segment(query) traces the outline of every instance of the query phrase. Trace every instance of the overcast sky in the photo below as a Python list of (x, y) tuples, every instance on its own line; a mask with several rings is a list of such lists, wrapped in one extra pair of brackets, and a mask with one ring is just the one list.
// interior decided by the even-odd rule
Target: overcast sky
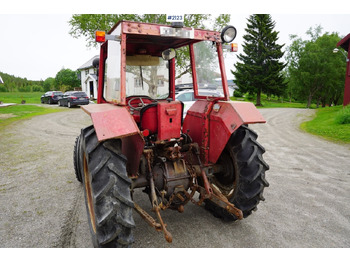
[[(0, 8), (0, 71), (9, 74), (33, 80), (44, 80), (49, 77), (55, 77), (56, 73), (63, 68), (75, 70), (93, 56), (100, 53), (97, 48), (87, 48), (84, 38), (76, 39), (69, 35), (70, 27), (68, 23), (72, 13), (111, 13), (111, 8), (107, 4), (99, 6), (96, 10), (90, 8), (104, 2), (98, 1), (81, 1), (68, 8), (72, 1), (41, 1), (37, 0), (27, 1), (11, 0), (10, 5)], [(248, 16), (252, 13), (270, 13), (276, 24), (275, 30), (279, 31), (279, 43), (290, 45), (289, 34), (296, 34), (306, 39), (305, 31), (320, 24), (323, 28), (323, 32), (337, 32), (344, 37), (350, 33), (350, 14), (342, 14), (342, 1), (337, 1), (337, 9), (328, 2), (328, 6), (320, 7), (322, 2), (305, 1), (295, 0), (292, 5), (281, 8), (265, 5), (260, 7), (258, 4), (266, 1), (257, 1), (258, 6), (248, 5), (236, 6), (239, 1), (220, 1), (221, 7), (214, 9), (214, 13), (231, 13), (231, 24), (237, 28), (238, 36), (234, 42), (239, 43), (239, 51), (242, 51), (242, 42), (245, 31)], [(119, 13), (170, 13), (166, 10), (150, 9), (152, 5), (140, 6), (137, 10), (115, 5), (115, 11)], [(177, 1), (178, 5), (170, 12), (184, 13), (184, 10), (188, 13), (210, 13), (210, 6), (203, 9), (194, 7), (184, 9), (182, 5), (185, 1)], [(228, 71), (237, 60), (236, 54), (230, 54), (227, 58), (226, 66)], [(229, 4), (231, 8), (221, 8)], [(231, 79), (233, 75), (229, 74), (227, 78)], [(304, 2), (308, 2), (309, 5), (305, 6)], [(343, 11), (349, 12), (348, 8)], [(165, 1), (154, 1), (161, 3)], [(285, 1), (274, 1), (281, 3)], [(250, 0), (249, 3), (255, 3)]]

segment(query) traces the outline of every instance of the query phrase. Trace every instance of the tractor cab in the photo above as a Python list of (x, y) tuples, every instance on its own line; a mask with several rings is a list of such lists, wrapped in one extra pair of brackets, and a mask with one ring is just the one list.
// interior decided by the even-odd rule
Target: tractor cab
[[(125, 106), (133, 117), (141, 132), (151, 135), (158, 134), (154, 139), (159, 140), (169, 139), (175, 137), (180, 137), (181, 124), (183, 123), (183, 104), (179, 101), (175, 101), (175, 80), (177, 75), (181, 73), (175, 69), (179, 67), (188, 68), (191, 73), (195, 99), (216, 100), (229, 100), (229, 95), (223, 59), (222, 44), (222, 38), (218, 32), (181, 27), (174, 27), (167, 25), (148, 24), (135, 22), (120, 21), (107, 33), (96, 31), (96, 41), (101, 42), (101, 49), (99, 69), (98, 103), (109, 103), (121, 106)], [(224, 96), (220, 97), (215, 96), (200, 96), (197, 89), (214, 84), (223, 91)], [(232, 26), (226, 32), (231, 33), (231, 38), (227, 41), (232, 41), (235, 36), (235, 30)], [(184, 57), (185, 53), (189, 54), (189, 60), (186, 64)]]

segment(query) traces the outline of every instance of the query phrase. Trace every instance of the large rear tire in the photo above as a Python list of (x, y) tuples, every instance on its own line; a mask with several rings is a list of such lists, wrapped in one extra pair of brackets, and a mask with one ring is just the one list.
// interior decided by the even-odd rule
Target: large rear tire
[(82, 161), (83, 161), (81, 151), (81, 139), (82, 135), (78, 135), (80, 136), (77, 136), (74, 147), (73, 156), (73, 161), (75, 173), (77, 180), (82, 183), (82, 168), (81, 170), (82, 164), (81, 165)]
[(134, 242), (132, 230), (135, 226), (132, 213), (134, 204), (131, 198), (130, 190), (131, 180), (127, 177), (126, 164), (127, 160), (121, 151), (121, 139), (115, 139), (107, 140), (99, 143), (93, 125), (82, 130), (80, 140), (81, 146), (82, 162), (81, 171), (85, 194), (86, 206), (88, 215), (88, 219), (94, 247), (128, 247)]
[[(215, 174), (215, 178), (211, 182), (216, 189), (219, 189), (228, 199), (232, 203), (243, 212), (244, 219), (257, 209), (257, 206), (261, 200), (264, 201), (263, 192), (265, 187), (268, 187), (269, 185), (265, 178), (265, 172), (270, 168), (262, 157), (265, 150), (256, 140), (258, 135), (246, 126), (240, 126), (231, 136), (217, 163), (223, 166), (223, 171), (219, 173)], [(206, 208), (210, 211), (217, 217), (230, 221), (236, 221), (237, 217), (210, 201), (206, 199)]]

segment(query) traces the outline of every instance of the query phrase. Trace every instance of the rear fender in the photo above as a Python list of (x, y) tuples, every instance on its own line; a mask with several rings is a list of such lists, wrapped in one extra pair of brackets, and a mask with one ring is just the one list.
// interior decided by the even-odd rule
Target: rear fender
[(188, 110), (183, 127), (183, 132), (189, 134), (193, 140), (193, 141), (198, 143), (201, 149), (201, 160), (206, 165), (216, 163), (227, 143), (232, 133), (236, 131), (241, 125), (245, 124), (264, 123), (266, 122), (260, 113), (252, 103), (245, 102), (223, 101), (214, 102), (214, 101), (199, 100)]
[(137, 173), (140, 160), (143, 150), (145, 142), (136, 123), (135, 123), (134, 119), (126, 108), (106, 103), (104, 104), (92, 104), (80, 107), (91, 117), (97, 136), (99, 142), (110, 139), (116, 139), (118, 138), (122, 140), (122, 148), (123, 154), (128, 158), (127, 167), (128, 175), (134, 175)]
[(225, 147), (232, 133), (236, 131), (240, 126), (246, 124), (265, 123), (266, 121), (261, 114), (254, 105), (254, 104), (246, 102), (224, 101), (220, 101), (213, 106), (213, 109), (210, 115), (210, 134), (209, 143), (210, 147), (209, 154), (209, 162), (216, 163), (221, 154)]

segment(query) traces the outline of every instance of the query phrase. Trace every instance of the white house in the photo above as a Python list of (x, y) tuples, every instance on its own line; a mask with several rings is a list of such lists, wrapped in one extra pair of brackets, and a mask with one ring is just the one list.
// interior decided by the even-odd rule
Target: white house
[(98, 86), (97, 79), (97, 69), (93, 67), (92, 63), (95, 58), (99, 58), (99, 55), (96, 55), (89, 60), (77, 69), (80, 71), (80, 76), (82, 91), (86, 92), (89, 97), (95, 99), (97, 99), (97, 90)]

